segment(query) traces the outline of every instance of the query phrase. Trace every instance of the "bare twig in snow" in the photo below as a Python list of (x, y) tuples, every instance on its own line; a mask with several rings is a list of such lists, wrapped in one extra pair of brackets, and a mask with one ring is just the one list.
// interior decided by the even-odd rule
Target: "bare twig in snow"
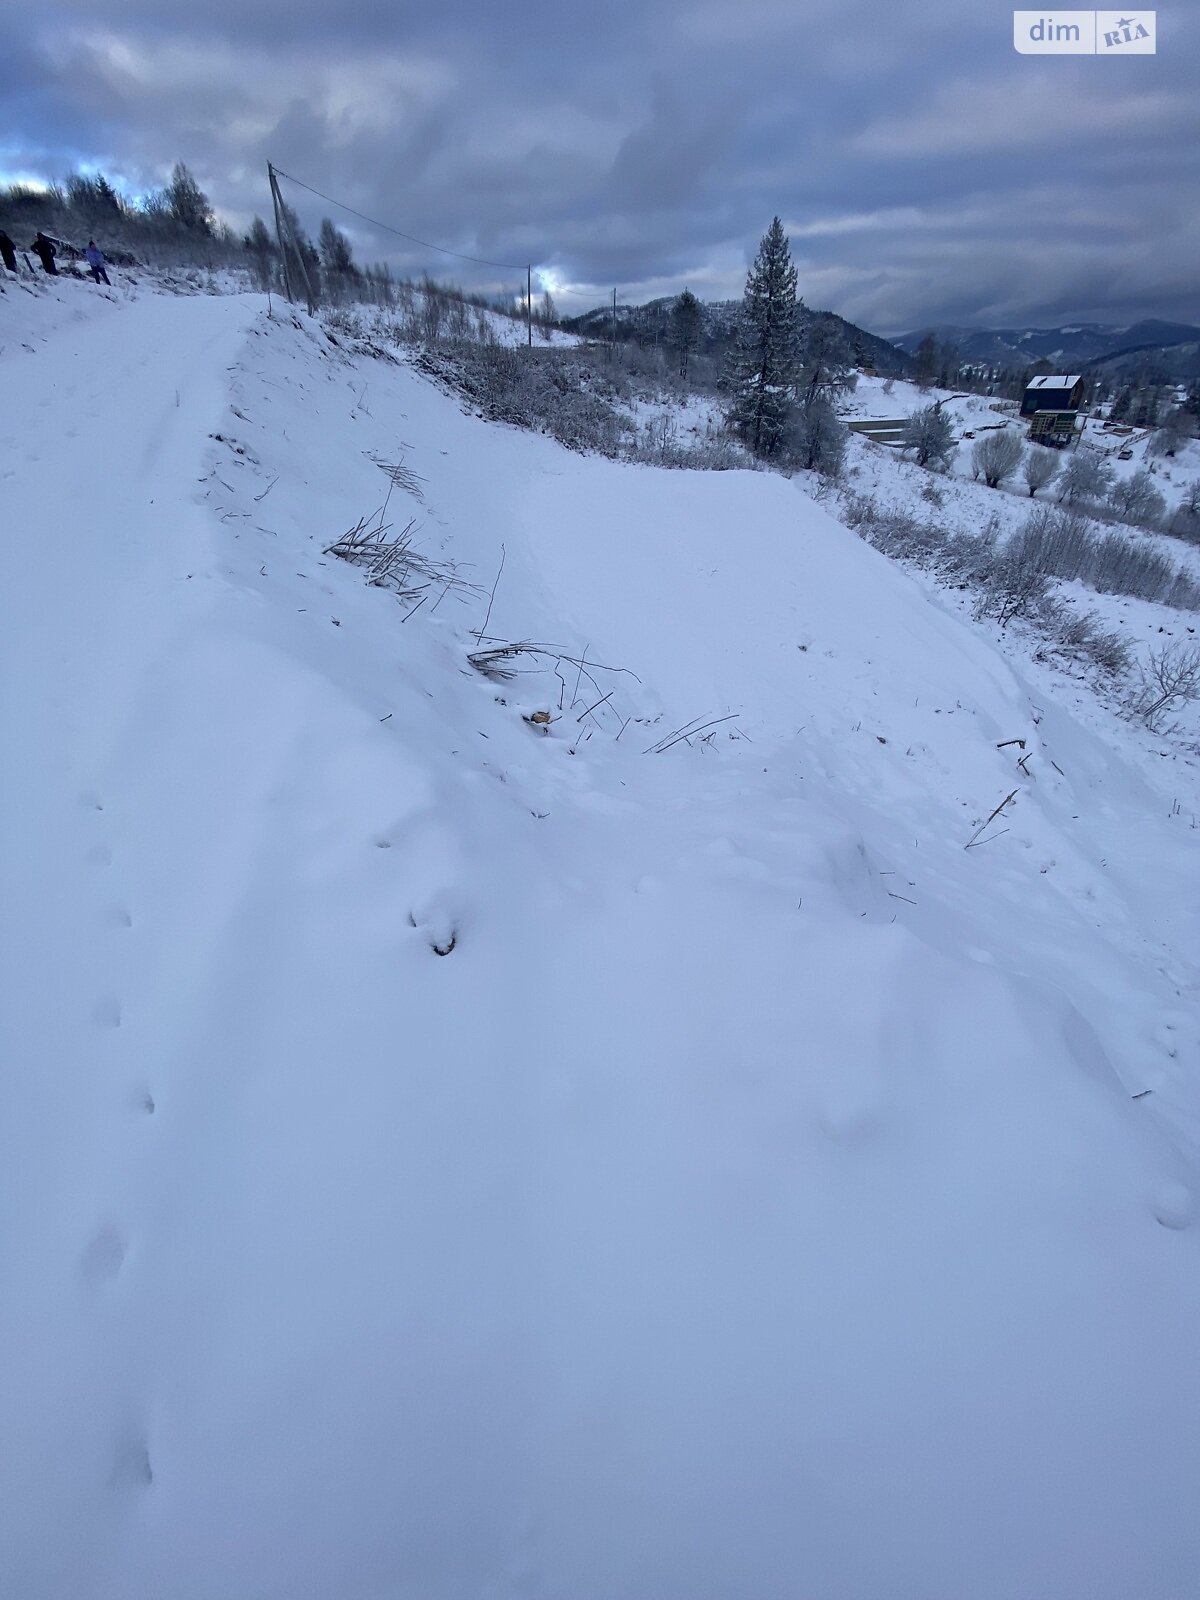
[(493, 584), (484, 621), (476, 635), (477, 643), (482, 641), (489, 619), (500, 577), (503, 571), (506, 557), (506, 549), (502, 541), (501, 548), (501, 558), (496, 578)]
[[(970, 849), (979, 841), (981, 836), (994, 819), (1000, 815), (1019, 793), (1019, 789), (1015, 789), (1000, 802), (989, 816), (979, 826), (963, 849)], [(1002, 835), (998, 834), (991, 836), (994, 838)], [(1006, 829), (1001, 832), (1009, 831)]]

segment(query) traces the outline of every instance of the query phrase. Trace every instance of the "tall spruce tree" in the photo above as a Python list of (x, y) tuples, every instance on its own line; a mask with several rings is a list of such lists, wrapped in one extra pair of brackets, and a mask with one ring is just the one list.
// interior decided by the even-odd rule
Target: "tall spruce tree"
[(178, 162), (173, 169), (171, 180), (164, 190), (163, 195), (168, 213), (181, 227), (190, 231), (207, 235), (212, 232), (213, 215), (210, 202), (207, 196), (200, 188), (191, 172), (184, 163)]
[(670, 345), (678, 357), (680, 378), (686, 378), (690, 358), (698, 347), (702, 324), (702, 309), (698, 300), (686, 287), (674, 303), (670, 314), (669, 335)]
[(738, 342), (733, 358), (731, 374), (733, 395), (729, 416), (730, 425), (756, 456), (769, 457), (778, 453), (785, 439), (797, 371), (797, 276), (781, 221), (776, 216), (763, 238), (745, 286)]

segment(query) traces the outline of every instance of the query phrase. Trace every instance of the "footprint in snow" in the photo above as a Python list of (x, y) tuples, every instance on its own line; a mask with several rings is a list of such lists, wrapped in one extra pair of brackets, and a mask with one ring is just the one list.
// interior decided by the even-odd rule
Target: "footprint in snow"
[(105, 867), (111, 865), (113, 859), (111, 849), (107, 846), (100, 843), (91, 847), (87, 852), (85, 858), (87, 864), (99, 867)]

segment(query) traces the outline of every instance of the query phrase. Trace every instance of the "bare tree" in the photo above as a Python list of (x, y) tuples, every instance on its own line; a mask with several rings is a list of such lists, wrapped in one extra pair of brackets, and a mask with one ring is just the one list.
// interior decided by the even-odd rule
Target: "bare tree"
[(552, 341), (554, 327), (558, 320), (558, 314), (557, 307), (550, 290), (546, 289), (543, 293), (541, 304), (536, 315), (541, 336), (548, 345)]
[(803, 469), (816, 471), (826, 477), (836, 478), (841, 470), (844, 458), (847, 430), (837, 417), (833, 404), (819, 392), (812, 400), (795, 408), (789, 420), (784, 449), (785, 459)]
[(1184, 704), (1200, 697), (1200, 647), (1175, 643), (1151, 650), (1146, 664), (1141, 668), (1139, 683), (1127, 702), (1128, 711), (1154, 733), (1164, 732), (1166, 719)]
[(971, 460), (972, 467), (976, 474), (983, 476), (988, 488), (996, 488), (1016, 471), (1022, 460), (1024, 449), (1020, 436), (1014, 431), (1004, 429), (987, 433), (973, 445)]
[(908, 416), (903, 437), (903, 449), (913, 451), (917, 464), (923, 466), (945, 466), (951, 458), (954, 448), (953, 426), (949, 417), (935, 404), (917, 409)]
[(1023, 477), (1028, 488), (1030, 499), (1034, 497), (1038, 489), (1045, 487), (1055, 478), (1058, 472), (1059, 464), (1052, 451), (1047, 447), (1032, 446), (1023, 464)]
[(1174, 534), (1192, 540), (1200, 540), (1200, 478), (1185, 487), (1181, 499), (1172, 516), (1169, 530)]
[(850, 354), (841, 324), (829, 314), (816, 314), (811, 318), (800, 339), (799, 365), (796, 382), (797, 395), (802, 405), (807, 406), (821, 396), (832, 400), (853, 387), (857, 378), (850, 361)]
[(1166, 501), (1156, 486), (1152, 475), (1147, 469), (1142, 468), (1114, 484), (1109, 495), (1109, 503), (1121, 519), (1142, 526), (1149, 526), (1161, 520), (1166, 510)]
[(1070, 505), (1101, 500), (1107, 495), (1115, 479), (1114, 471), (1110, 464), (1090, 452), (1084, 452), (1077, 447), (1071, 454), (1058, 480), (1058, 501)]
[(1151, 438), (1148, 445), (1148, 453), (1155, 456), (1174, 457), (1189, 436), (1188, 419), (1184, 411), (1180, 407), (1176, 406), (1167, 410), (1158, 429)]

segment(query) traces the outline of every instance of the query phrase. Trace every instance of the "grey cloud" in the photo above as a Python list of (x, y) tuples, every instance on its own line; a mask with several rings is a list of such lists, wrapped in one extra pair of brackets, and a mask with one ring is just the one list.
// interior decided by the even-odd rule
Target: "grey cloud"
[[(760, 234), (776, 211), (792, 224), (805, 298), (886, 330), (943, 320), (1199, 315), (1191, 279), (1197, 252), (1195, 40), (1165, 25), (1160, 56), (1124, 62), (1017, 57), (1007, 9), (944, 0), (848, 0), (835, 10), (808, 0), (620, 0), (587, 14), (538, 2), (517, 13), (475, 0), (418, 5), (355, 0), (334, 9), (326, 0), (215, 0), (192, 13), (160, 0), (10, 0), (0, 30), (0, 87), (11, 125), (0, 138), (0, 164), (55, 176), (82, 159), (109, 165), (135, 187), (160, 180), (175, 159), (187, 159), (224, 213), (240, 225), (267, 206), (261, 174), (267, 159), (366, 213), (459, 250), (515, 263), (532, 257), (586, 294), (664, 292), (687, 282), (709, 296), (736, 293)], [(429, 257), (342, 215), (361, 256), (489, 284), (497, 275)], [(331, 207), (297, 191), (290, 196), (313, 227)]]

